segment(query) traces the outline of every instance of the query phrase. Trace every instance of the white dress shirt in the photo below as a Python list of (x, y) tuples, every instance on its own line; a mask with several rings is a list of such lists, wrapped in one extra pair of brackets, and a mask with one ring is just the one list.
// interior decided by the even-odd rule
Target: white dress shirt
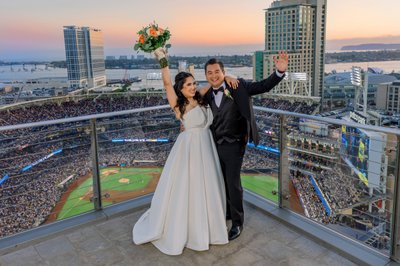
[(281, 73), (277, 71), (279, 70), (276, 70), (276, 75), (280, 78), (286, 73)]
[[(219, 91), (216, 95), (214, 93), (214, 100), (217, 107), (219, 107), (221, 103), (223, 96), (223, 92)], [(225, 82), (224, 81), (220, 87), (222, 86), (225, 90), (226, 86)], [(220, 88), (214, 88), (213, 86), (213, 90), (216, 90)]]

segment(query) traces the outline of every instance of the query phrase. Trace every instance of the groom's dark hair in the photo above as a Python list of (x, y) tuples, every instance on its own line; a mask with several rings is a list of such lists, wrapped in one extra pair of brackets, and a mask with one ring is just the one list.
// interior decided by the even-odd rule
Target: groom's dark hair
[(223, 72), (224, 70), (224, 65), (221, 60), (214, 58), (209, 59), (206, 63), (204, 69), (206, 73), (207, 69), (207, 67), (208, 65), (219, 64), (220, 67)]

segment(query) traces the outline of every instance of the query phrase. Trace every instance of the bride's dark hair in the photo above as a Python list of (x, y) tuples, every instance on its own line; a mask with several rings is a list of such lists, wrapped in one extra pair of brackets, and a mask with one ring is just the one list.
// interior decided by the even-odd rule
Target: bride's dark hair
[[(180, 118), (182, 119), (186, 109), (186, 105), (190, 104), (189, 103), (188, 99), (182, 94), (181, 90), (182, 90), (187, 78), (190, 77), (194, 78), (192, 74), (187, 72), (180, 72), (175, 76), (175, 80), (174, 89), (177, 96), (177, 103), (175, 107), (179, 109), (180, 113)], [(193, 98), (197, 101), (199, 105), (204, 106), (205, 104), (203, 97), (202, 98), (200, 94), (197, 90)]]

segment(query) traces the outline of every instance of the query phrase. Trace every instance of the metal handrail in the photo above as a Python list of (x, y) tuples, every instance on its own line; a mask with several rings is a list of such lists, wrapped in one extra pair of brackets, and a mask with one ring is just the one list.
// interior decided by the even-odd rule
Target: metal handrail
[(274, 109), (262, 107), (254, 106), (255, 110), (267, 112), (277, 114), (281, 114), (287, 116), (291, 116), (299, 118), (310, 119), (310, 120), (319, 121), (324, 123), (328, 123), (338, 125), (344, 125), (350, 127), (379, 132), (390, 134), (392, 134), (400, 136), (400, 129), (389, 128), (378, 126), (367, 125), (361, 124), (354, 122), (337, 119), (331, 118), (322, 117), (310, 115), (291, 112)]
[[(169, 109), (171, 107), (168, 105), (160, 105), (162, 106), (157, 106), (120, 111), (89, 115), (68, 118), (60, 119), (29, 123), (6, 126), (0, 126), (0, 132), (4, 131), (35, 127), (53, 125), (57, 124), (74, 122), (85, 121), (92, 119), (104, 118), (123, 115), (127, 115), (135, 113), (165, 109)], [(303, 114), (291, 112), (257, 106), (253, 106), (255, 110), (262, 111), (270, 113), (307, 119), (338, 125), (344, 125), (350, 127), (379, 132), (400, 136), (400, 129), (389, 128), (378, 126), (366, 125), (348, 121), (336, 119)]]
[(110, 112), (98, 114), (88, 115), (68, 118), (51, 120), (29, 123), (6, 126), (0, 127), (0, 132), (4, 131), (20, 129), (52, 125), (58, 124), (75, 122), (86, 121), (93, 119), (105, 118), (110, 117), (125, 115), (142, 112), (158, 110), (170, 108), (170, 105), (163, 105), (161, 106), (149, 107), (126, 110), (122, 111)]

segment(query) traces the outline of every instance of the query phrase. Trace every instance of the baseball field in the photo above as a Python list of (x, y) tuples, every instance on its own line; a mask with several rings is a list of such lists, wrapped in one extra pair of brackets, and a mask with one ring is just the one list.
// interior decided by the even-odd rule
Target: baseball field
[[(104, 206), (130, 199), (153, 192), (157, 184), (162, 168), (125, 168), (112, 167), (108, 168), (103, 168), (100, 173), (101, 187), (103, 198), (102, 202)], [(86, 176), (77, 181), (78, 184), (73, 184), (63, 196), (58, 205), (58, 210), (53, 210), (53, 213), (57, 213), (57, 220), (63, 219), (82, 213), (93, 210), (93, 204), (91, 201), (93, 194), (92, 184), (93, 186), (92, 176)]]
[(242, 174), (241, 177), (242, 182), (242, 186), (246, 189), (274, 202), (278, 202), (278, 196), (277, 194), (273, 195), (271, 191), (278, 191), (278, 179), (275, 177), (269, 175), (257, 174)]
[[(145, 168), (128, 168), (110, 167), (101, 169), (100, 176), (103, 198), (102, 202), (104, 206), (130, 199), (143, 195), (154, 192), (160, 176), (162, 168), (147, 167)], [(53, 215), (50, 216), (47, 222), (63, 219), (92, 210), (94, 208), (91, 199), (93, 197), (92, 180), (92, 176), (88, 175), (80, 178), (71, 185), (53, 210)], [(258, 174), (247, 174), (242, 174), (242, 184), (244, 188), (273, 201), (278, 202), (278, 196), (272, 194), (272, 190), (277, 190), (278, 182), (277, 178), (268, 175)]]

